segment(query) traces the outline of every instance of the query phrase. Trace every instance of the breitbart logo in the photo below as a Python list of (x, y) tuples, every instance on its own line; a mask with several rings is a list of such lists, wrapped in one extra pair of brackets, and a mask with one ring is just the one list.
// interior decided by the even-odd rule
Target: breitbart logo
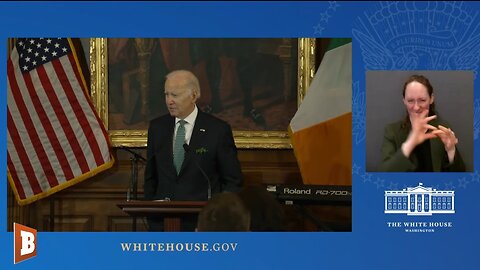
[(28, 227), (20, 224), (14, 223), (14, 264), (18, 263), (36, 256), (37, 254), (36, 250), (37, 242), (37, 230)]

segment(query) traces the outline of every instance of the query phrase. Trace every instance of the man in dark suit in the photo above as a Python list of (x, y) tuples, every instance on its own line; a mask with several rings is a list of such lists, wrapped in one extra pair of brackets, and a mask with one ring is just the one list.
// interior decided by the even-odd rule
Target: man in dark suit
[[(162, 116), (151, 121), (148, 132), (147, 161), (145, 172), (144, 197), (149, 200), (208, 200), (210, 195), (224, 191), (238, 191), (242, 184), (242, 176), (231, 128), (227, 123), (201, 111), (196, 107), (196, 102), (200, 95), (200, 88), (198, 80), (192, 72), (184, 70), (178, 70), (170, 73), (166, 76), (165, 89), (165, 99), (169, 114)], [(194, 230), (196, 220), (181, 222), (186, 226), (183, 230)], [(150, 220), (150, 230), (162, 229), (162, 225), (157, 226)]]

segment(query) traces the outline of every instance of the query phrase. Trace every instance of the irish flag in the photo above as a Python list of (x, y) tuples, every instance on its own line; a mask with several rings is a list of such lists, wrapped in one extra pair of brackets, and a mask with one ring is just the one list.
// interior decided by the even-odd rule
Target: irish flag
[(351, 39), (332, 39), (331, 43), (309, 88), (304, 99), (290, 123), (290, 131), (292, 143), (302, 176), (304, 184), (321, 185), (352, 185), (352, 168), (351, 164), (352, 156), (352, 114), (351, 110), (352, 96), (352, 54)]

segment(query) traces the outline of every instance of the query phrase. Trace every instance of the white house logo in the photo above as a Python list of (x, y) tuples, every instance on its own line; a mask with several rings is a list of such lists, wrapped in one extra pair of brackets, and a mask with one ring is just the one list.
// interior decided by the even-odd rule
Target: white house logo
[(415, 187), (408, 187), (402, 190), (397, 190), (385, 191), (385, 209), (384, 213), (391, 214), (423, 215), (442, 214), (451, 214), (455, 213), (455, 196), (454, 191), (444, 190), (437, 190), (430, 187), (424, 187), (422, 183), (419, 183), (419, 185)]

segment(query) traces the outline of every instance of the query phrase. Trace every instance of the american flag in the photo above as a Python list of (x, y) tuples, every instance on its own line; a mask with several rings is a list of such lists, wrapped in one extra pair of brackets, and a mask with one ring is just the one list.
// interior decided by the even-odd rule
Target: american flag
[(18, 38), (7, 63), (8, 89), (8, 108), (7, 112), (8, 138), (8, 147), (7, 160), (9, 181), (20, 205), (28, 204), (68, 187), (111, 167), (114, 161), (111, 155), (108, 136), (87, 94), (87, 87), (71, 40), (67, 38)]

